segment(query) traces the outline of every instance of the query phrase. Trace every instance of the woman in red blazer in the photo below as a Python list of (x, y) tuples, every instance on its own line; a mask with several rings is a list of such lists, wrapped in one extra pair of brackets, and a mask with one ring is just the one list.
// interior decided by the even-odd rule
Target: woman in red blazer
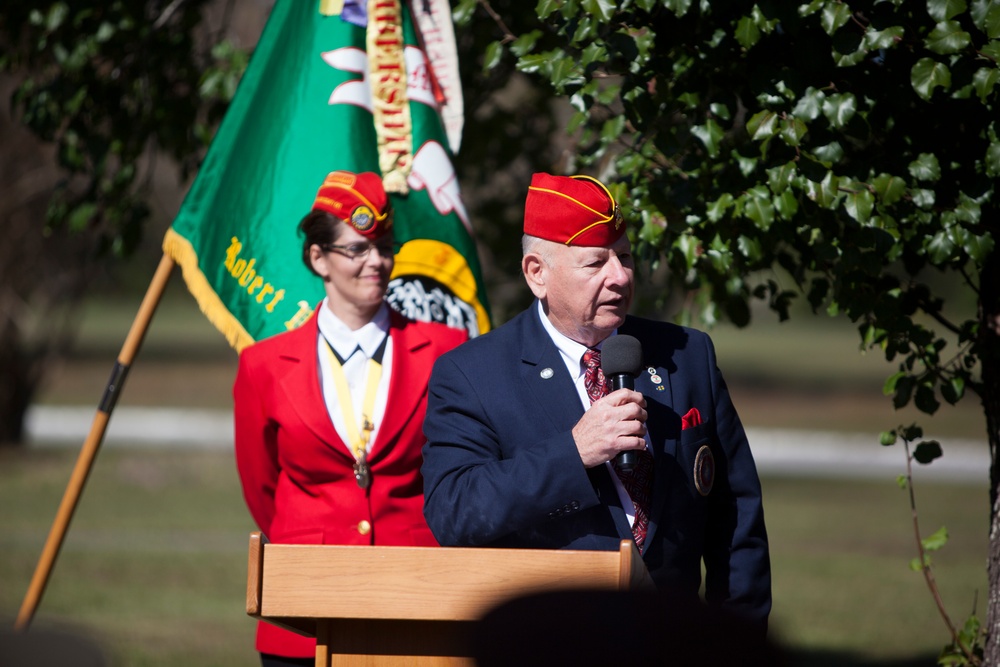
[[(235, 452), (245, 500), (260, 530), (274, 543), (437, 546), (423, 516), (423, 483), (420, 471), (428, 381), (435, 358), (468, 339), (466, 333), (443, 325), (409, 320), (388, 307), (384, 299), (393, 264), (392, 212), (380, 178), (372, 173), (333, 172), (327, 177), (310, 212), (298, 226), (304, 235), (303, 260), (323, 281), (326, 297), (302, 327), (265, 339), (242, 350), (234, 387)], [(262, 621), (258, 626), (256, 644), (264, 666), (314, 664), (315, 641)]]

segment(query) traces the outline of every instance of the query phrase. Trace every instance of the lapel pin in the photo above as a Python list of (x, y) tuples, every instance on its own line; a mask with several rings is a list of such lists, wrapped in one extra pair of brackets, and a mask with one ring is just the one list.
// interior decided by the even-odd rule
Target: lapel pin
[(547, 367), (540, 371), (540, 377), (547, 380), (553, 377), (554, 373), (552, 368)]

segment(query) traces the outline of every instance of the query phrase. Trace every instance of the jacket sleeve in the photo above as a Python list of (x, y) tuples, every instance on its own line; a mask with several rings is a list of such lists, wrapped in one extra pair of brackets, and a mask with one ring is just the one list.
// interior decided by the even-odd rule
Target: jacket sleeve
[(269, 533), (275, 510), (275, 491), (280, 470), (277, 449), (277, 426), (269, 419), (263, 398), (265, 394), (261, 376), (263, 367), (253, 364), (247, 354), (241, 354), (233, 390), (234, 404), (234, 437), (236, 461), (245, 500), (251, 515), (259, 528), (265, 535)]
[(726, 607), (765, 625), (771, 606), (771, 582), (768, 541), (764, 521), (761, 486), (748, 440), (716, 361), (715, 350), (707, 334), (704, 338), (707, 354), (706, 376), (710, 382), (717, 441), (724, 457), (717, 464), (718, 493), (713, 493), (706, 532), (705, 563), (705, 596), (708, 603)]
[(494, 377), (472, 377), (448, 354), (437, 360), (430, 381), (424, 430), (427, 438), (422, 469), (425, 493), (424, 515), (436, 538), (443, 546), (479, 546), (493, 542), (518, 531), (546, 530), (543, 524), (599, 504), (569, 430), (541, 432), (536, 419), (528, 414), (534, 406), (524, 406), (524, 392), (510, 381)]

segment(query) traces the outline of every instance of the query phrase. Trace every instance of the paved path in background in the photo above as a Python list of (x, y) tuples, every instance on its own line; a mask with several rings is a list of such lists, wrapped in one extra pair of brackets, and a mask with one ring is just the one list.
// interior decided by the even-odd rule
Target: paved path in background
[[(761, 475), (807, 475), (837, 477), (893, 477), (905, 472), (905, 457), (902, 443), (889, 447), (879, 446), (876, 434), (822, 432), (751, 428), (747, 432)], [(169, 446), (208, 449), (233, 449), (231, 412), (217, 410), (120, 407), (114, 409), (102, 446)], [(65, 446), (81, 447), (90, 430), (96, 410), (90, 408), (37, 406), (29, 410), (26, 424), (30, 447)], [(928, 466), (914, 465), (915, 480), (976, 481), (986, 484), (988, 480), (989, 456), (986, 438), (980, 441), (938, 437), (945, 455)], [(937, 437), (928, 433), (928, 439)]]

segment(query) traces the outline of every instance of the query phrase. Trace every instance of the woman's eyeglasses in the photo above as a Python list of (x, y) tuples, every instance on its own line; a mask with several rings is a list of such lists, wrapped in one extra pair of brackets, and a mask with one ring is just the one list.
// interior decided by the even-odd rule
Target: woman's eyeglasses
[(399, 251), (401, 244), (390, 241), (381, 241), (376, 243), (366, 242), (361, 242), (344, 245), (328, 244), (320, 247), (326, 252), (336, 252), (345, 256), (352, 260), (362, 260), (366, 258), (374, 247), (382, 258), (391, 258)]

